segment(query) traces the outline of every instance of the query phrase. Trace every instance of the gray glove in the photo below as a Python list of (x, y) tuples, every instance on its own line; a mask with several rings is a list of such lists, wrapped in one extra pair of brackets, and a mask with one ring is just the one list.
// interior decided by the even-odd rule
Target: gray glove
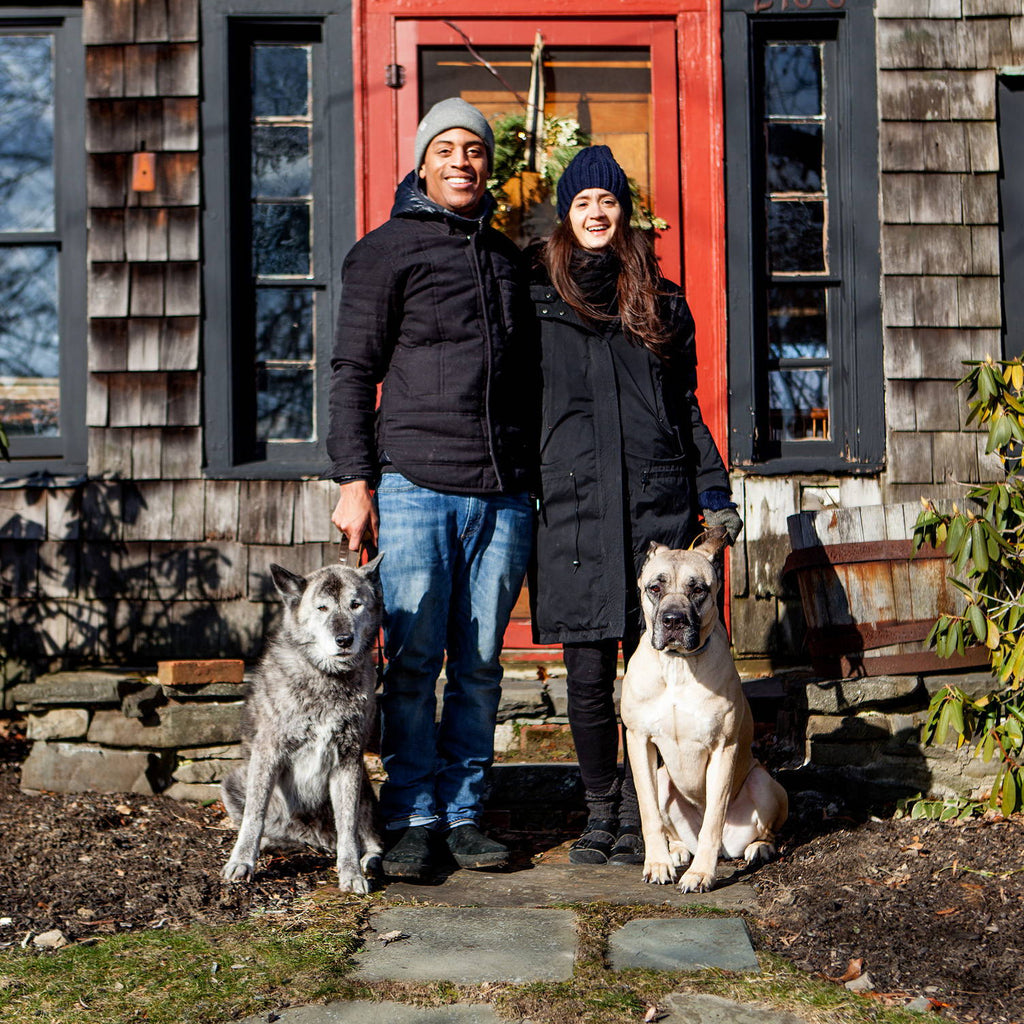
[(705, 528), (720, 527), (726, 531), (729, 544), (734, 544), (743, 528), (743, 521), (735, 507), (727, 507), (716, 510), (704, 509), (702, 512)]

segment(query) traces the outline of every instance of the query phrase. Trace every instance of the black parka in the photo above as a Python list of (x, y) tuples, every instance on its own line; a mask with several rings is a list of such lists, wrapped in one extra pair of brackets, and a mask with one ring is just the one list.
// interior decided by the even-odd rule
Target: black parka
[[(359, 240), (346, 257), (333, 357), (327, 449), (332, 465), (326, 476), (336, 480), (362, 478), (374, 486), (384, 460), (418, 485), (452, 493), (479, 494), (522, 491), (530, 485), (535, 461), (537, 358), (531, 343), (529, 300), (518, 247), (488, 224), (494, 201), (485, 195), (483, 215), (468, 219), (440, 207), (424, 194), (413, 171), (399, 184), (390, 220)], [(377, 384), (383, 383), (377, 412)]]
[(651, 374), (648, 390), (656, 402), (643, 431), (656, 442), (634, 451), (630, 424), (622, 424), (613, 345), (629, 345), (617, 320), (609, 327), (580, 319), (539, 272), (530, 290), (540, 331), (543, 389), (540, 446), (540, 497), (535, 564), (530, 577), (535, 642), (580, 642), (623, 637), (628, 619), (639, 614), (635, 581), (651, 540), (677, 547), (688, 545), (698, 531), (699, 493), (714, 489), (729, 490), (728, 474), (697, 404), (694, 323), (680, 288), (663, 280), (662, 319), (671, 326), (668, 357), (662, 360), (645, 348), (629, 353), (630, 363)]

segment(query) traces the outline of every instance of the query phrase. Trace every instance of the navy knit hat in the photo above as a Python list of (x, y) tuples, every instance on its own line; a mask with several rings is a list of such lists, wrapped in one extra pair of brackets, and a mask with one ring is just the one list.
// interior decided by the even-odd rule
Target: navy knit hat
[(595, 145), (583, 149), (570, 161), (558, 182), (557, 189), (557, 213), (560, 220), (566, 220), (572, 201), (579, 192), (591, 188), (600, 188), (612, 193), (618, 200), (627, 220), (632, 215), (632, 200), (628, 180), (624, 171), (614, 158), (609, 147), (604, 145)]

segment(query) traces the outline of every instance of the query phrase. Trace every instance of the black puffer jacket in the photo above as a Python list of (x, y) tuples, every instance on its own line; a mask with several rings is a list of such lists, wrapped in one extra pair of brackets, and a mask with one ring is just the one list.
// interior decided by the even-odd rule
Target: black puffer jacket
[[(635, 580), (652, 539), (675, 547), (688, 545), (698, 531), (699, 493), (716, 489), (729, 490), (728, 474), (697, 404), (694, 323), (680, 288), (664, 281), (663, 317), (672, 327), (671, 356), (665, 361), (626, 340), (617, 321), (608, 329), (583, 320), (560, 298), (539, 269), (530, 293), (540, 325), (543, 405), (540, 445), (541, 502), (534, 567), (530, 574), (535, 642), (579, 642), (622, 637), (629, 619), (639, 614)], [(634, 392), (653, 395), (654, 404), (640, 430), (621, 420), (617, 367), (640, 378)], [(625, 346), (625, 355), (613, 356), (614, 345)]]
[[(468, 494), (515, 492), (527, 488), (535, 461), (536, 355), (530, 353), (529, 306), (520, 253), (514, 244), (488, 224), (494, 201), (485, 196), (485, 212), (477, 219), (463, 218), (435, 204), (420, 189), (414, 172), (399, 184), (390, 220), (360, 239), (346, 257), (332, 366), (328, 452), (332, 462), (329, 479), (362, 478), (375, 485), (383, 459), (416, 483), (437, 490)], [(377, 384), (382, 382), (380, 409), (376, 412)]]

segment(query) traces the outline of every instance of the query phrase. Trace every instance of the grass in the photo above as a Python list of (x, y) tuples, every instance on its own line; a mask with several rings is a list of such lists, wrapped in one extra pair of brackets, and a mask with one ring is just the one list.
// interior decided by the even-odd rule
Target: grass
[(261, 915), (239, 925), (139, 932), (48, 952), (13, 950), (0, 955), (0, 1019), (21, 1022), (44, 1021), (48, 1024), (218, 1024), (290, 1005), (354, 999), (390, 999), (422, 1005), (492, 1002), (500, 1016), (514, 1019), (529, 1017), (534, 1024), (619, 1024), (642, 1020), (646, 1009), (674, 991), (701, 993), (792, 1012), (813, 1024), (919, 1024), (921, 1016), (848, 993), (844, 988), (806, 975), (779, 958), (760, 952), (761, 974), (744, 976), (711, 970), (698, 972), (610, 971), (605, 964), (606, 938), (618, 927), (634, 917), (716, 915), (711, 909), (566, 903), (577, 916), (579, 941), (574, 976), (564, 983), (460, 986), (445, 982), (415, 985), (392, 982), (360, 983), (349, 978), (360, 931), (372, 911), (398, 905), (379, 896), (351, 897), (320, 894), (295, 906), (286, 915)]

